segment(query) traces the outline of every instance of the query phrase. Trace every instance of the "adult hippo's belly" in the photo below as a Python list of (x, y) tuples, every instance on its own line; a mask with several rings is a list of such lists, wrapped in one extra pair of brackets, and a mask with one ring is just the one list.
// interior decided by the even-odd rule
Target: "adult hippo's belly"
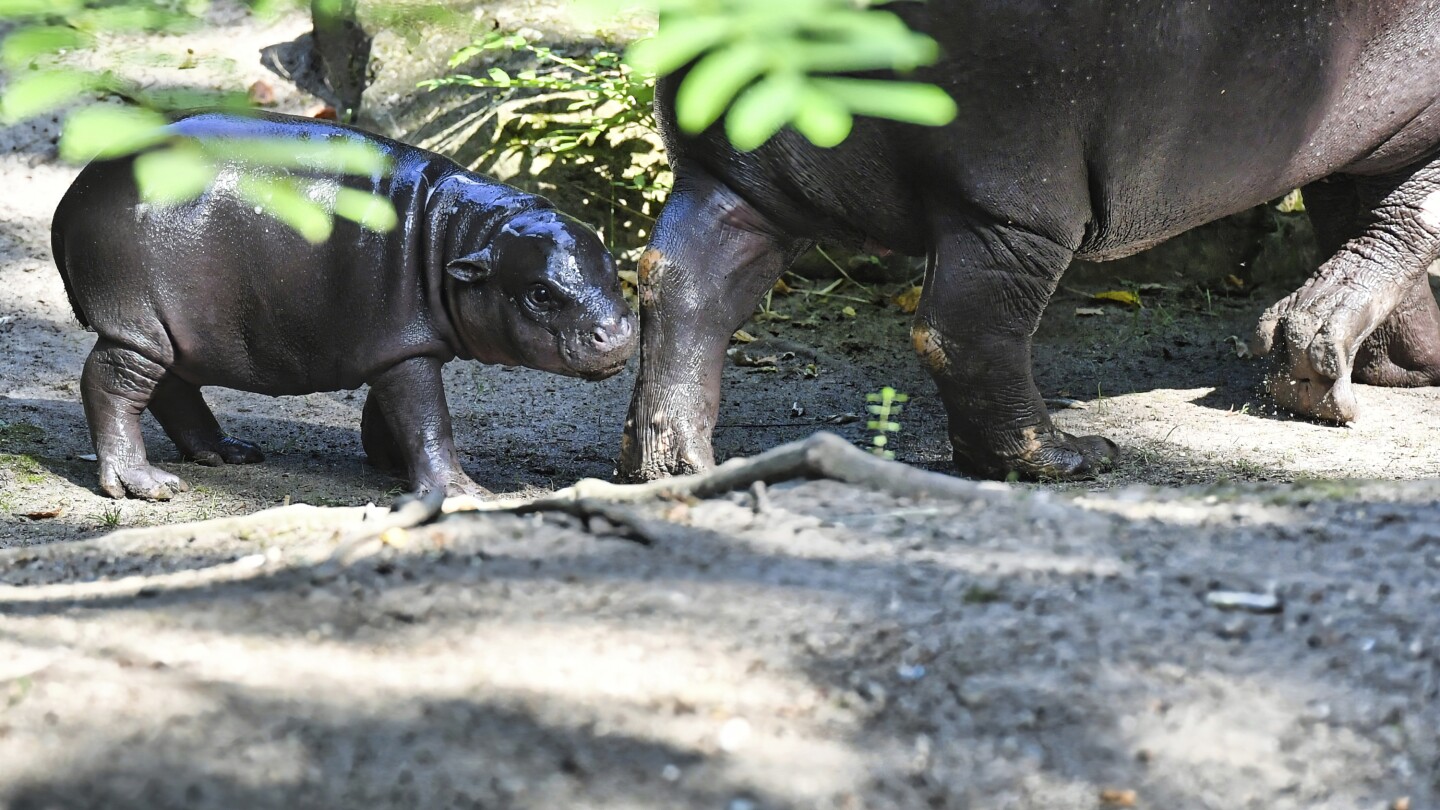
[(642, 366), (626, 427), (621, 467), (632, 478), (649, 478), (709, 468), (725, 344), (792, 260), (816, 240), (877, 244), (930, 259), (912, 341), (945, 400), (956, 461), (962, 472), (985, 475), (1086, 476), (1113, 457), (1115, 446), (1101, 437), (1073, 437), (1053, 427), (1031, 375), (1031, 337), (1063, 271), (1074, 258), (1105, 259), (1132, 253), (1178, 233), (1302, 187), (1329, 258), (1308, 285), (1266, 313), (1253, 344), (1279, 355), (1270, 385), (1280, 404), (1307, 415), (1345, 422), (1356, 413), (1349, 381), (1425, 386), (1440, 379), (1440, 313), (1426, 283), (1426, 269), (1440, 254), (1440, 0), (1357, 3), (1314, 0), (1282, 4), (1220, 0), (1207, 4), (1150, 0), (1040, 4), (990, 0), (930, 0), (889, 6), (939, 41), (947, 58), (917, 77), (948, 89), (961, 110), (953, 124), (931, 129), (866, 118), (838, 149), (817, 149), (788, 129), (751, 154), (734, 151), (717, 128), (691, 137), (673, 127), (674, 77), (661, 83), (659, 108), (677, 181), (641, 264)]

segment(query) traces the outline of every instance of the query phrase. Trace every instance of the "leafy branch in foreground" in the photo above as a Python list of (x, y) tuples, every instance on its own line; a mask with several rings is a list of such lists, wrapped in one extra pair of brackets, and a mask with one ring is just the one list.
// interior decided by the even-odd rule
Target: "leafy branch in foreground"
[[(166, 132), (170, 112), (199, 106), (242, 111), (249, 107), (241, 93), (192, 89), (149, 91), (114, 70), (92, 68), (104, 39), (139, 33), (182, 33), (196, 28), (209, 7), (209, 0), (0, 0), (0, 22), (13, 26), (0, 45), (0, 64), (8, 81), (0, 100), (0, 123), (7, 125), (66, 109), (59, 155), (72, 163), (144, 152), (135, 161), (136, 182), (144, 200), (157, 204), (175, 204), (200, 196), (216, 177), (222, 163), (239, 161), (257, 168), (241, 185), (242, 195), (315, 243), (331, 234), (334, 215), (349, 219), (373, 230), (388, 230), (396, 225), (396, 215), (388, 200), (354, 189), (325, 190), (305, 173), (318, 171), (370, 177), (390, 170), (383, 153), (366, 143), (335, 141), (319, 144), (276, 144), (241, 139), (204, 145)], [(257, 14), (271, 14), (294, 0), (249, 0), (248, 4)], [(129, 105), (95, 103), (101, 95), (119, 96)], [(125, 64), (124, 56), (106, 52), (105, 57)]]
[[(627, 51), (626, 60), (637, 69), (663, 77), (690, 66), (676, 93), (677, 124), (686, 132), (700, 132), (723, 118), (727, 138), (740, 150), (756, 149), (788, 124), (818, 146), (836, 146), (850, 134), (857, 114), (923, 125), (944, 125), (956, 116), (955, 102), (937, 86), (888, 78), (867, 78), (850, 74), (878, 72), (905, 74), (939, 59), (939, 45), (929, 36), (912, 31), (897, 14), (852, 0), (655, 0), (645, 5), (659, 11), (659, 30), (654, 37), (637, 42)], [(638, 4), (624, 0), (589, 0), (589, 5), (613, 11)]]

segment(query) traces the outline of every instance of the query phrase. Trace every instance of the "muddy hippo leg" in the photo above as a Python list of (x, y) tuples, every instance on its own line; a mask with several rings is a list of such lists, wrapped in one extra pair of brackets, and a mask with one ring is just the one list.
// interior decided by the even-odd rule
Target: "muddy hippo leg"
[(258, 463), (265, 459), (256, 445), (225, 434), (196, 386), (167, 374), (155, 388), (148, 408), (184, 456), (206, 466)]
[(189, 488), (182, 479), (148, 464), (140, 427), (140, 416), (150, 402), (156, 387), (166, 372), (163, 368), (133, 351), (119, 347), (101, 338), (87, 358), (81, 378), (81, 395), (99, 466), (101, 490), (110, 496), (119, 499), (129, 495), (150, 500), (166, 500)]
[(365, 413), (379, 412), (388, 431), (388, 440), (379, 434), (378, 423), (371, 417), (370, 441), (366, 441), (363, 429), (365, 417), (362, 413), (362, 437), (367, 449), (384, 447), (388, 456), (384, 459), (405, 470), (413, 492), (420, 495), (439, 489), (451, 495), (465, 494), (482, 495), (487, 492), (471, 480), (461, 468), (454, 450), (450, 418), (441, 377), (442, 362), (434, 358), (419, 357), (407, 360), (384, 372), (372, 382)]
[(1084, 477), (1106, 467), (1117, 453), (1114, 444), (1099, 436), (1075, 437), (1054, 428), (1032, 376), (1032, 338), (1048, 300), (1073, 253), (1050, 240), (1014, 227), (951, 221), (936, 222), (936, 238), (911, 334), (915, 350), (936, 381), (949, 416), (949, 431), (957, 467), (966, 474), (1003, 478), (1012, 472), (1028, 477)]
[(750, 316), (764, 295), (809, 243), (784, 236), (730, 189), (707, 176), (683, 172), (657, 223), (650, 247), (640, 261), (639, 282), (641, 325), (640, 369), (622, 441), (621, 476), (634, 480), (645, 480), (709, 469), (714, 463), (711, 441), (719, 404), (721, 377), (729, 338)]
[(1266, 382), (1277, 403), (1288, 410), (1325, 420), (1348, 424), (1359, 414), (1351, 379), (1385, 385), (1425, 385), (1440, 380), (1440, 314), (1428, 286), (1427, 269), (1440, 255), (1440, 163), (1439, 159), (1409, 171), (1384, 177), (1343, 178), (1306, 187), (1307, 208), (1312, 208), (1322, 248), (1335, 251), (1300, 290), (1270, 308), (1261, 319), (1252, 346), (1259, 355), (1275, 350), (1276, 362)]

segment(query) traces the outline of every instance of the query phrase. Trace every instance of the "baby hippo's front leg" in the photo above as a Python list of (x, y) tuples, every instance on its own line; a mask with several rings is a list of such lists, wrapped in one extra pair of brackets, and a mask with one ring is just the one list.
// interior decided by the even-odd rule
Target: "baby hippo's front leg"
[(486, 490), (471, 480), (461, 468), (454, 449), (450, 418), (444, 392), (440, 360), (429, 357), (417, 357), (405, 361), (384, 372), (371, 382), (371, 390), (362, 419), (362, 438), (368, 455), (377, 465), (403, 468), (413, 493), (423, 496), (437, 489), (451, 495), (467, 494), (479, 496), (487, 494)]

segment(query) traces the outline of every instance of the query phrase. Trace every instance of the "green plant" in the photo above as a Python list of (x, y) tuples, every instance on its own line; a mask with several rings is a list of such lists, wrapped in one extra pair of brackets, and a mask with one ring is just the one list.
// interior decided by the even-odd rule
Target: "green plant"
[[(849, 136), (856, 115), (875, 116), (924, 125), (942, 125), (956, 117), (956, 103), (941, 89), (931, 85), (886, 78), (863, 78), (849, 74), (877, 71), (905, 74), (939, 59), (939, 47), (931, 37), (910, 30), (903, 19), (867, 0), (656, 0), (645, 5), (659, 12), (658, 34), (631, 45), (626, 59), (639, 70), (663, 76), (692, 66), (676, 91), (677, 124), (687, 132), (700, 132), (723, 118), (729, 141), (741, 150), (756, 149), (788, 124), (818, 146), (835, 146)], [(630, 0), (591, 0), (591, 4), (611, 8), (640, 5)]]
[[(491, 129), (490, 143), (479, 155), (475, 164), (486, 166), (517, 157), (525, 174), (539, 175), (558, 162), (588, 169), (595, 182), (585, 182), (581, 197), (599, 197), (605, 212), (603, 233), (613, 245), (622, 231), (635, 231), (643, 237), (643, 228), (634, 220), (652, 221), (671, 184), (671, 172), (660, 154), (653, 113), (654, 79), (629, 68), (618, 53), (603, 48), (571, 56), (518, 35), (493, 34), (458, 51), (449, 61), (452, 69), (486, 56), (531, 62), (531, 66), (513, 71), (492, 65), (481, 75), (460, 73), (421, 82), (420, 86), (432, 90), (457, 87), (486, 90), (496, 97), (454, 129), (460, 133)], [(457, 145), (440, 143), (439, 148)]]
[[(171, 112), (196, 107), (247, 108), (244, 93), (200, 87), (154, 89), (124, 76), (126, 67), (144, 60), (147, 55), (113, 47), (105, 53), (106, 69), (96, 69), (96, 48), (107, 39), (142, 32), (184, 33), (199, 26), (211, 3), (207, 0), (0, 0), (0, 22), (11, 27), (0, 46), (0, 66), (8, 79), (0, 100), (0, 122), (7, 125), (68, 108), (59, 149), (62, 158), (73, 162), (143, 153), (135, 162), (136, 182), (145, 201), (157, 204), (174, 204), (196, 198), (215, 181), (221, 164), (234, 161), (257, 169), (242, 176), (238, 189), (245, 198), (286, 223), (312, 242), (328, 238), (336, 215), (377, 231), (394, 228), (397, 218), (389, 201), (359, 190), (342, 189), (324, 204), (311, 197), (324, 186), (306, 175), (314, 170), (369, 177), (387, 171), (387, 159), (378, 149), (363, 143), (286, 144), (282, 147), (260, 140), (205, 145), (164, 132)], [(248, 0), (255, 13), (272, 14), (294, 0)], [(127, 105), (95, 104), (97, 96), (117, 96)]]
[(900, 432), (901, 426), (895, 419), (903, 411), (903, 403), (908, 402), (908, 395), (897, 392), (893, 387), (885, 386), (878, 392), (866, 394), (867, 411), (875, 417), (867, 422), (867, 428), (877, 433), (871, 440), (873, 454), (888, 459), (894, 459), (894, 453), (886, 449), (889, 442), (889, 434)]
[(121, 523), (122, 514), (118, 505), (106, 507), (101, 514), (101, 521), (103, 526), (111, 528), (119, 526)]

